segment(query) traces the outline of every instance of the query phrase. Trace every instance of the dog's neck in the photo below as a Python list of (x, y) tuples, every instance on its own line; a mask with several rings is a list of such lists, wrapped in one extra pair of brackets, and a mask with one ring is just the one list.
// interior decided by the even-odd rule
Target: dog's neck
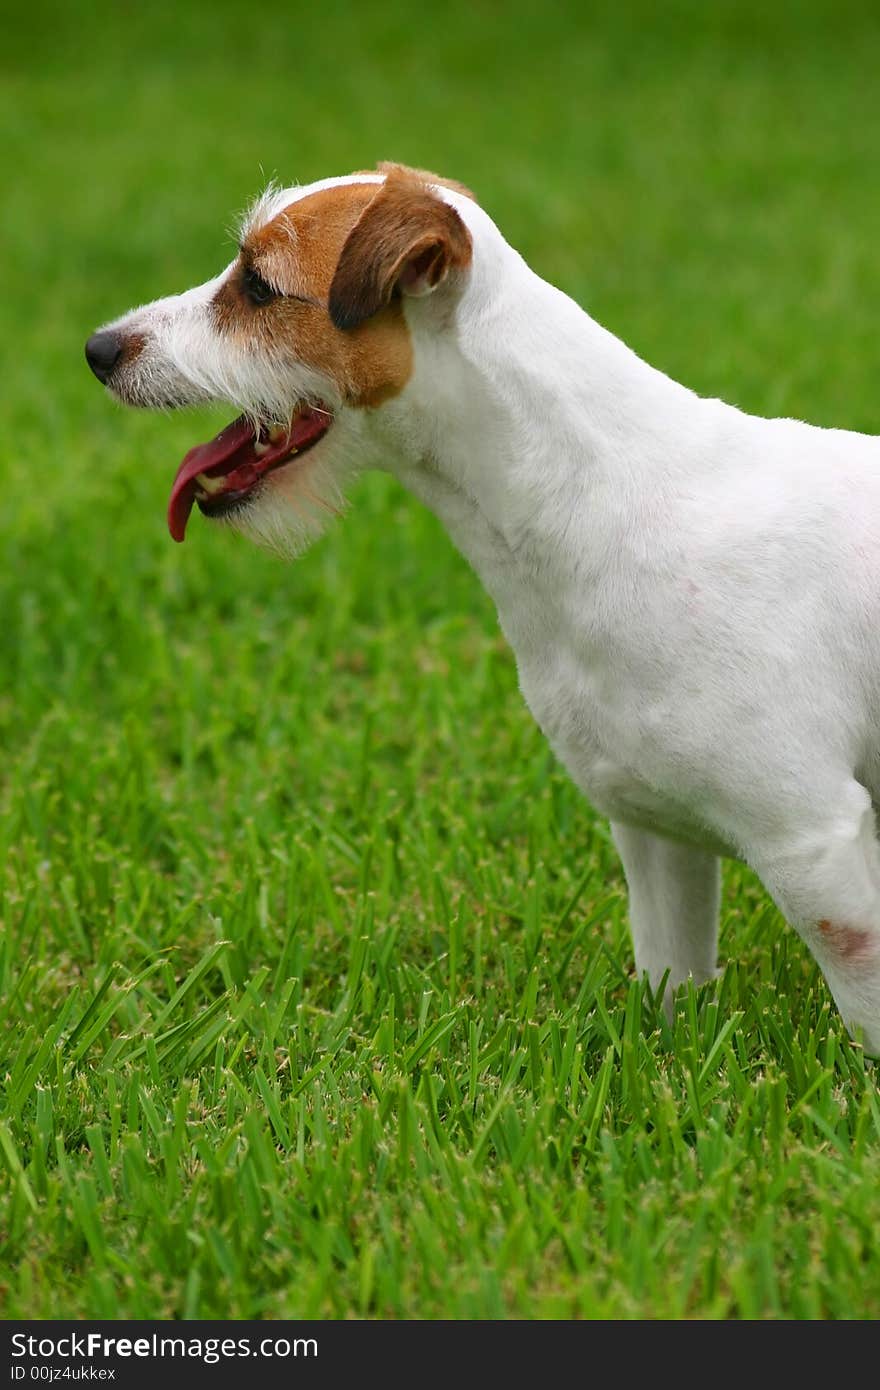
[(559, 598), (577, 573), (580, 590), (591, 570), (602, 575), (622, 547), (639, 546), (639, 536), (661, 524), (665, 497), (681, 487), (692, 468), (705, 465), (709, 443), (731, 411), (719, 402), (705, 401), (645, 363), (562, 293), (536, 276), (506, 243), (493, 241), (483, 262), (475, 255), (474, 274), (460, 316), (446, 325), (413, 321), (418, 369), (401, 402), (399, 447), (390, 469), (439, 516), (492, 595), (509, 636), (532, 605), (523, 603), (524, 591), (537, 585)]

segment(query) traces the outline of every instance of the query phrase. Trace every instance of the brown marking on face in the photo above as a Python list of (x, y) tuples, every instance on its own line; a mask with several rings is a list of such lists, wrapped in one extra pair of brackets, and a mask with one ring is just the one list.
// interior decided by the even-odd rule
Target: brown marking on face
[(330, 286), (345, 241), (365, 209), (377, 195), (380, 185), (365, 182), (331, 187), (318, 191), (292, 203), (247, 237), (242, 253), (276, 279), (277, 287), (287, 294), (300, 294), (326, 304)]
[(422, 294), (437, 286), (449, 271), (463, 270), (470, 264), (473, 250), (471, 236), (456, 210), (431, 192), (418, 174), (399, 166), (390, 173), (346, 239), (330, 288), (329, 309), (334, 323), (343, 328), (354, 328), (380, 311), (401, 291)]
[(122, 354), (120, 361), (121, 365), (129, 366), (134, 363), (141, 354), (146, 344), (146, 336), (141, 333), (128, 334), (124, 339)]
[[(262, 352), (286, 354), (334, 379), (348, 405), (373, 407), (400, 393), (412, 373), (412, 346), (388, 260), (392, 223), (398, 226), (392, 259), (400, 268), (406, 259), (405, 245), (427, 249), (431, 274), (442, 275), (451, 264), (466, 264), (470, 257), (470, 237), (456, 213), (427, 189), (420, 176), (395, 170), (383, 184), (357, 183), (326, 188), (292, 203), (245, 238), (237, 266), (214, 296), (214, 313), (218, 330), (256, 344)], [(354, 295), (359, 276), (364, 285), (357, 312), (341, 322), (331, 307), (342, 266), (349, 295)], [(279, 293), (266, 304), (253, 304), (246, 293), (246, 271), (253, 270)]]
[[(347, 404), (364, 407), (376, 406), (403, 389), (412, 372), (412, 349), (399, 303), (357, 332), (344, 334), (332, 324), (327, 308), (330, 286), (341, 251), (353, 226), (379, 189), (377, 184), (342, 185), (321, 190), (291, 204), (245, 238), (237, 266), (214, 296), (214, 312), (218, 330), (244, 339), (266, 353), (287, 355), (316, 369), (334, 380)], [(263, 306), (252, 303), (245, 292), (245, 273), (251, 268), (280, 293)]]
[(841, 963), (851, 966), (864, 965), (876, 959), (879, 944), (877, 934), (864, 929), (833, 923), (824, 918), (817, 924), (823, 943)]

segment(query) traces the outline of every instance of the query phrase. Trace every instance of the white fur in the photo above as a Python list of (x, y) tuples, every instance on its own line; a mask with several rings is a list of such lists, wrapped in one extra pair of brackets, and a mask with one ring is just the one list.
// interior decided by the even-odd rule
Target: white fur
[[(415, 373), (401, 394), (372, 412), (350, 410), (336, 400), (337, 422), (312, 455), (330, 475), (359, 466), (386, 466), (439, 515), (490, 591), (516, 657), (523, 696), (573, 779), (611, 820), (628, 879), (637, 968), (657, 984), (668, 969), (672, 985), (714, 974), (719, 891), (718, 854), (738, 856), (751, 865), (816, 955), (846, 1022), (880, 1051), (880, 863), (873, 819), (880, 786), (880, 441), (859, 434), (749, 416), (719, 401), (702, 399), (653, 369), (528, 268), (479, 206), (442, 187), (471, 232), (474, 251), (471, 269), (405, 309), (415, 351)], [(136, 312), (156, 337), (150, 353), (157, 378), (188, 382), (194, 399), (217, 395), (249, 408), (333, 390), (293, 366), (235, 356), (211, 328), (202, 309), (210, 286)], [(284, 468), (252, 508), (251, 534), (284, 532)], [(257, 215), (264, 217), (295, 197), (348, 179), (278, 193)]]

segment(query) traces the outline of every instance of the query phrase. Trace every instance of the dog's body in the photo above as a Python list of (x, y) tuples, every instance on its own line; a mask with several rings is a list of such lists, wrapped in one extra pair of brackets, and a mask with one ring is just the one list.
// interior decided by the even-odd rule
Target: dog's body
[[(740, 857), (752, 866), (817, 957), (846, 1022), (880, 1051), (880, 863), (873, 816), (880, 790), (880, 439), (783, 420), (762, 420), (696, 395), (654, 370), (529, 269), (464, 189), (393, 168), (273, 194), (252, 213), (239, 258), (209, 285), (131, 313), (89, 340), (92, 367), (122, 400), (141, 405), (182, 405), (209, 399), (231, 400), (261, 425), (240, 424), (188, 456), (178, 475), (169, 519), (179, 540), (193, 499), (258, 539), (298, 547), (315, 529), (315, 510), (354, 469), (386, 467), (439, 515), (494, 597), (527, 703), (574, 780), (611, 822), (627, 875), (637, 968), (657, 985), (668, 970), (671, 985), (715, 975), (720, 854)], [(287, 431), (277, 448), (264, 431), (279, 420)]]

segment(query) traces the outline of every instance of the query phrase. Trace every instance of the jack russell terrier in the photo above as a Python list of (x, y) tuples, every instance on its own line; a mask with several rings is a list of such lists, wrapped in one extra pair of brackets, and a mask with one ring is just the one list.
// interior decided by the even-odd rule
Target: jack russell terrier
[(626, 873), (636, 966), (655, 987), (715, 977), (721, 855), (750, 864), (816, 957), (845, 1022), (880, 1053), (880, 868), (874, 806), (880, 802), (880, 439), (785, 419), (760, 419), (688, 390), (654, 369), (528, 267), (464, 186), (421, 171), (383, 164), (378, 170), (266, 193), (249, 212), (234, 261), (214, 280), (132, 311), (96, 332), (85, 345), (89, 366), (117, 399), (132, 406), (171, 408), (222, 400), (242, 412), (213, 439), (188, 451), (173, 482), (167, 518), (173, 539), (182, 542), (192, 505), (276, 550), (298, 554), (338, 508), (346, 479), (367, 466), (388, 469), (439, 516), (490, 592), (516, 658), (523, 697), (570, 775), (611, 824)]

